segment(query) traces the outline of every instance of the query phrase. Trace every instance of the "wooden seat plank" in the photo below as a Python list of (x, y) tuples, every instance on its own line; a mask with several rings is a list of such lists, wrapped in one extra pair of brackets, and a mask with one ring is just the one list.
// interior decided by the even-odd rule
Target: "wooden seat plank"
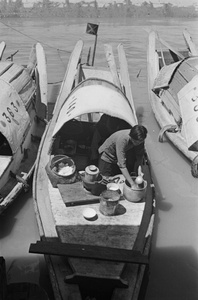
[(31, 244), (29, 251), (31, 253), (36, 253), (52, 255), (56, 255), (72, 257), (84, 258), (100, 260), (114, 261), (123, 262), (128, 262), (136, 264), (143, 264), (148, 265), (148, 257), (144, 255), (139, 251), (128, 250), (108, 247), (97, 246), (83, 245), (66, 243), (56, 242), (49, 242), (37, 241), (36, 244)]

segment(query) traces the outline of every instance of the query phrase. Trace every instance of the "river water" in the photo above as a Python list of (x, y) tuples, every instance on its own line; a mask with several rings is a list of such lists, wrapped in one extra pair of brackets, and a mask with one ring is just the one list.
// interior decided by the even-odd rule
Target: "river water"
[[(114, 53), (117, 59), (116, 47), (119, 43), (123, 43), (129, 64), (129, 69), (135, 104), (140, 121), (148, 128), (149, 136), (147, 143), (147, 147), (152, 164), (153, 177), (156, 188), (156, 214), (150, 266), (150, 278), (146, 294), (145, 300), (194, 300), (198, 298), (198, 181), (190, 175), (190, 164), (167, 140), (162, 144), (158, 142), (159, 128), (153, 116), (148, 98), (146, 68), (147, 30), (152, 28), (158, 31), (163, 38), (176, 48), (184, 47), (182, 36), (182, 30), (187, 27), (198, 47), (198, 20), (176, 20), (172, 19), (156, 20), (141, 20), (119, 19), (91, 20), (81, 19), (69, 20), (57, 18), (40, 19), (14, 19), (10, 18), (0, 20), (0, 35), (7, 45), (4, 55), (5, 59), (18, 50), (13, 61), (25, 64), (27, 63), (31, 46), (36, 42), (40, 42), (44, 47), (47, 59), (48, 79), (49, 86), (60, 83), (63, 77), (71, 51), (78, 39), (83, 39), (86, 47), (93, 46), (94, 36), (85, 33), (87, 22), (99, 23), (98, 40), (95, 63), (101, 65), (104, 53), (103, 44), (108, 43), (113, 45)], [(36, 242), (39, 238), (34, 212), (31, 190), (28, 194), (21, 195), (13, 205), (0, 217), (0, 254), (6, 258), (7, 274), (8, 283), (26, 281), (37, 283), (46, 289), (51, 299), (53, 299), (49, 281), (48, 275), (42, 255), (35, 255), (27, 253), (31, 242)], [(55, 100), (50, 95), (50, 101)]]

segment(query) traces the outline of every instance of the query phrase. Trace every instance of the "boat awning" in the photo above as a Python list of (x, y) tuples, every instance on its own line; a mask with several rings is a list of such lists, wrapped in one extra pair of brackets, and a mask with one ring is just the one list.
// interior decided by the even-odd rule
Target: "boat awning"
[(14, 154), (21, 144), (24, 138), (24, 134), (27, 128), (30, 123), (30, 118), (20, 97), (14, 88), (7, 82), (0, 78), (0, 88), (1, 92), (0, 97), (0, 131), (6, 138), (9, 143)]
[(64, 124), (70, 120), (84, 114), (89, 113), (98, 112), (108, 114), (119, 118), (124, 120), (133, 126), (137, 123), (130, 105), (129, 102), (123, 93), (116, 86), (111, 83), (104, 80), (98, 79), (88, 79), (81, 84), (74, 90), (72, 92), (66, 100), (61, 109), (54, 129), (53, 136), (57, 133)]
[(172, 78), (172, 76), (178, 65), (181, 64), (181, 61), (179, 61), (174, 63), (163, 67), (160, 71), (154, 82), (154, 85), (152, 90), (155, 91), (161, 89), (167, 89)]
[(178, 94), (179, 103), (180, 107), (183, 124), (182, 129), (183, 127), (185, 138), (186, 138), (188, 150), (193, 151), (198, 151), (198, 75), (197, 74), (183, 89), (182, 88)]

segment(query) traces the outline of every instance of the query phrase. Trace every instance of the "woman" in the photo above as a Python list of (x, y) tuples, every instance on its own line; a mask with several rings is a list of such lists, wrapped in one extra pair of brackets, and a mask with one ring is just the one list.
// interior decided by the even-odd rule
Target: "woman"
[[(113, 176), (117, 174), (122, 173), (125, 178), (131, 186), (134, 186), (135, 184), (129, 173), (128, 165), (133, 163), (134, 171), (137, 171), (139, 165), (141, 165), (144, 153), (144, 142), (146, 138), (147, 134), (147, 130), (144, 126), (140, 125), (136, 125), (130, 129), (120, 130), (114, 133), (108, 138), (106, 140), (100, 147), (98, 151), (100, 155), (99, 162), (99, 169), (101, 174), (106, 177)], [(127, 161), (127, 155), (129, 159)]]

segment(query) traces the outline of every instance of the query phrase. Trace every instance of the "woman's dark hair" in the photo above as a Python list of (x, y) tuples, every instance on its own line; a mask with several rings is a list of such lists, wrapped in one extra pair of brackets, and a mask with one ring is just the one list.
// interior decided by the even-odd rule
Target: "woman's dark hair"
[(144, 126), (140, 125), (136, 125), (132, 127), (129, 135), (130, 135), (131, 138), (135, 140), (142, 141), (146, 139), (147, 133), (148, 132), (146, 128)]

